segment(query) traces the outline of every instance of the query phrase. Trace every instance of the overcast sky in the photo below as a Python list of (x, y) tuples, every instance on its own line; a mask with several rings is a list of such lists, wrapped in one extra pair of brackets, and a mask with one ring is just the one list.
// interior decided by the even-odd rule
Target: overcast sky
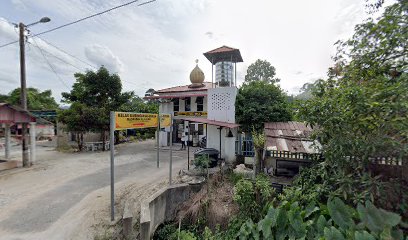
[[(365, 11), (364, 0), (254, 0), (250, 1), (232, 0), (158, 0), (155, 2), (139, 7), (133, 4), (94, 18), (42, 35), (43, 39), (94, 66), (105, 65), (111, 72), (117, 72), (123, 81), (124, 90), (132, 90), (141, 96), (149, 88), (159, 89), (179, 85), (189, 84), (189, 75), (195, 64), (195, 59), (199, 59), (199, 66), (204, 71), (207, 80), (211, 81), (211, 65), (205, 58), (202, 53), (224, 45), (240, 49), (244, 62), (237, 64), (238, 83), (243, 81), (247, 67), (257, 59), (268, 60), (277, 69), (277, 77), (281, 78), (281, 87), (289, 93), (296, 93), (303, 84), (325, 76), (335, 49), (333, 45), (338, 39), (345, 39), (351, 36), (355, 24), (359, 23), (368, 17)], [(10, 23), (23, 22), (27, 24), (46, 16), (51, 17), (51, 22), (30, 27), (32, 33), (40, 32), (109, 8), (130, 0), (60, 0), (56, 1), (44, 0), (0, 0), (0, 45), (18, 39), (17, 31)], [(58, 102), (61, 98), (61, 92), (69, 90), (75, 80), (73, 74), (90, 68), (90, 66), (67, 55), (49, 45), (41, 39), (33, 38), (27, 46), (27, 85), (43, 90), (51, 89)], [(5, 94), (19, 86), (19, 59), (18, 44), (0, 48), (0, 93)]]

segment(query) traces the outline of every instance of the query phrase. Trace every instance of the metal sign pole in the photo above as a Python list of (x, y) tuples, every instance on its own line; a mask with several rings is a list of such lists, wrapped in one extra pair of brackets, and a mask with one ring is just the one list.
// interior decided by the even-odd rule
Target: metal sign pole
[(187, 121), (188, 131), (187, 147), (188, 163), (188, 169), (189, 171), (190, 159), (190, 153), (189, 148), (190, 144), (189, 146), (190, 136), (190, 125), (189, 121)]
[(115, 112), (111, 111), (110, 114), (110, 161), (111, 169), (110, 167), (111, 181), (111, 221), (114, 221), (115, 217), (114, 201), (114, 144), (115, 136), (114, 138), (115, 126)]
[(172, 160), (173, 156), (172, 156), (173, 154), (172, 149), (173, 141), (172, 139), (173, 135), (172, 137), (173, 130), (172, 132), (173, 126), (173, 122), (171, 118), (170, 123), (171, 121), (170, 128), (170, 153), (169, 170), (169, 185), (172, 185)]
[(160, 152), (159, 154), (160, 146), (159, 138), (160, 134), (160, 112), (158, 115), (157, 133), (157, 168), (159, 168), (159, 162)]

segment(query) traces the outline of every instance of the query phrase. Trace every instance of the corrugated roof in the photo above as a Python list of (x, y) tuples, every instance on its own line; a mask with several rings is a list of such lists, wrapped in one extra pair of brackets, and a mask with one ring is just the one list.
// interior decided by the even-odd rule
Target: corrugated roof
[[(277, 122), (265, 123), (265, 128), (264, 129), (266, 137), (266, 147), (270, 150), (284, 151), (288, 151), (296, 153), (317, 153), (316, 149), (311, 146), (314, 142), (310, 137), (313, 130), (311, 127), (306, 125), (305, 123), (291, 121), (289, 122)], [(314, 143), (318, 145), (320, 143)]]
[(169, 88), (167, 88), (156, 91), (156, 93), (160, 95), (162, 93), (167, 93), (182, 92), (201, 91), (206, 91), (211, 88), (212, 88), (212, 83), (210, 82), (203, 82), (203, 86), (198, 88), (196, 87), (194, 88), (190, 87), (191, 85), (178, 86)]
[(0, 122), (5, 123), (18, 123), (22, 122), (26, 123), (31, 122), (35, 122), (37, 118), (31, 113), (18, 106), (12, 105), (8, 103), (0, 103), (0, 109), (1, 113), (0, 118)]

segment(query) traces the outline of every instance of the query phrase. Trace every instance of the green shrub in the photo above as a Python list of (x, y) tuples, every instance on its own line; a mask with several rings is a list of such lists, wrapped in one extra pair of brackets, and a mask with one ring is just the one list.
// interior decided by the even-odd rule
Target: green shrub
[(193, 160), (193, 163), (197, 169), (198, 168), (201, 172), (204, 172), (207, 168), (209, 164), (209, 160), (208, 156), (204, 155), (201, 155), (197, 157)]
[(173, 233), (177, 231), (176, 225), (174, 224), (169, 223), (169, 224), (160, 225), (156, 231), (155, 232), (153, 238), (156, 240), (168, 240)]
[(258, 175), (255, 181), (244, 179), (238, 181), (234, 188), (234, 194), (233, 198), (238, 204), (240, 208), (240, 215), (245, 218), (259, 219), (263, 210), (265, 206), (269, 206), (270, 201), (271, 201), (274, 194), (274, 190), (271, 186), (269, 178), (267, 176), (260, 174), (262, 175)]
[(191, 232), (183, 230), (179, 231), (177, 229), (177, 231), (173, 233), (169, 239), (170, 240), (197, 240), (197, 237)]
[(365, 205), (359, 203), (356, 209), (352, 208), (344, 203), (341, 199), (336, 197), (328, 200), (327, 205), (322, 205), (319, 207), (312, 203), (305, 207), (296, 202), (291, 203), (286, 201), (281, 203), (277, 208), (270, 207), (265, 217), (256, 224), (250, 219), (245, 222), (241, 227), (239, 233), (235, 236), (241, 239), (340, 239), (338, 240), (347, 239), (355, 240), (366, 239), (404, 239), (403, 233), (398, 227), (401, 222), (401, 217), (397, 214), (376, 208), (370, 201), (366, 201)]

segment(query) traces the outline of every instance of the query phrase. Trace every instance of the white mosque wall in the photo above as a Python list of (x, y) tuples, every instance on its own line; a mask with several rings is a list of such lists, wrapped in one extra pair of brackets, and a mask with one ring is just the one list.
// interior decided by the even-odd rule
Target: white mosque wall
[[(235, 161), (235, 137), (237, 133), (237, 129), (231, 129), (232, 132), (234, 137), (226, 137), (229, 131), (229, 129), (224, 127), (221, 131), (221, 157), (225, 159), (227, 163), (231, 163)], [(207, 127), (208, 134), (207, 137), (207, 147), (216, 149), (220, 151), (220, 131), (217, 126), (209, 125)]]
[(231, 123), (235, 123), (235, 103), (236, 97), (238, 90), (236, 87), (220, 87), (218, 88), (213, 88), (208, 90), (208, 119), (226, 122)]

